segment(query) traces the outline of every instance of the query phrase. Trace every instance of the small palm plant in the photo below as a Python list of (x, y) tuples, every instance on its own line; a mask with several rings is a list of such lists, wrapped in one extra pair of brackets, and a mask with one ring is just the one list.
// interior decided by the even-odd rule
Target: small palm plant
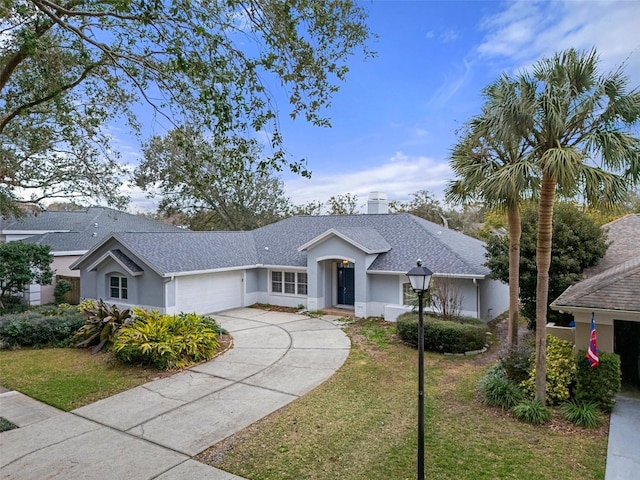
[(72, 340), (77, 347), (89, 347), (93, 346), (92, 353), (96, 353), (106, 349), (114, 343), (115, 338), (121, 327), (131, 319), (131, 309), (120, 310), (116, 305), (109, 306), (101, 298), (96, 305), (83, 309), (82, 312), (87, 318), (84, 325), (77, 331)]

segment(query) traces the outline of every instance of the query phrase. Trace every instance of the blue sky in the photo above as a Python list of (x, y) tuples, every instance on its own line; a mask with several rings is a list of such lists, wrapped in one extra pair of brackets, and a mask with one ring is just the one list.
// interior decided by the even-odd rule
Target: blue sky
[[(365, 62), (355, 56), (349, 63), (350, 73), (327, 112), (333, 128), (314, 127), (301, 120), (290, 121), (284, 93), (276, 99), (281, 111), (281, 127), (287, 151), (293, 159), (306, 158), (313, 174), (310, 180), (283, 172), (286, 193), (296, 205), (314, 200), (325, 201), (332, 195), (350, 193), (358, 196), (358, 203), (365, 206), (369, 191), (384, 191), (391, 200), (407, 200), (412, 192), (427, 189), (439, 198), (452, 175), (448, 166), (448, 154), (456, 139), (456, 130), (481, 109), (481, 89), (504, 72), (514, 74), (561, 49), (572, 47), (583, 49), (598, 48), (603, 71), (609, 71), (626, 62), (625, 70), (633, 87), (640, 87), (640, 1), (571, 1), (543, 2), (376, 0), (360, 2), (369, 12), (369, 27), (380, 37), (370, 45), (379, 55)], [(154, 205), (139, 192), (132, 191), (132, 210), (154, 209)], [(139, 149), (133, 145), (122, 145), (126, 156), (135, 163)]]

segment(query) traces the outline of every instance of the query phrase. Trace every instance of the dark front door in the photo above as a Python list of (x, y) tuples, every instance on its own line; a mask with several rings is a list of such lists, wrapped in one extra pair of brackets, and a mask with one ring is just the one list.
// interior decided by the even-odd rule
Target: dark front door
[(341, 305), (354, 305), (354, 265), (350, 263), (348, 264), (339, 264), (337, 273), (338, 275), (338, 282), (337, 303)]
[(640, 389), (640, 322), (614, 320), (614, 330), (615, 340), (614, 351), (620, 356), (622, 380), (623, 385), (636, 389)]

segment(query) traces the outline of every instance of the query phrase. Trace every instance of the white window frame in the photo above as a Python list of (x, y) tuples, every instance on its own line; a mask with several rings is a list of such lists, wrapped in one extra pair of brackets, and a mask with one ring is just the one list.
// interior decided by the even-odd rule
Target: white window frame
[[(306, 271), (282, 270), (270, 270), (270, 293), (277, 295), (302, 297), (306, 297), (308, 294), (308, 277)], [(279, 285), (279, 289), (273, 288), (277, 285)], [(274, 273), (276, 277), (274, 280)]]
[[(125, 276), (119, 275), (109, 275), (109, 298), (117, 299), (122, 300), (129, 300), (129, 294), (128, 278)], [(116, 288), (118, 292), (118, 296), (114, 296), (113, 292)], [(118, 280), (117, 285), (113, 285), (113, 278)], [(126, 294), (123, 298), (123, 291)], [(123, 283), (125, 284), (123, 287)]]

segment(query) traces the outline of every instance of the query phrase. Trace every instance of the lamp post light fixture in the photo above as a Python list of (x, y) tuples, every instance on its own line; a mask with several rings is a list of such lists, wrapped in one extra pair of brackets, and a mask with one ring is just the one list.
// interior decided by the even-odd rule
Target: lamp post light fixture
[(424, 294), (429, 288), (432, 272), (427, 268), (422, 266), (422, 260), (417, 260), (417, 266), (413, 268), (406, 274), (409, 278), (413, 291), (418, 295), (418, 349), (419, 353), (418, 364), (418, 447), (417, 480), (424, 480), (424, 337), (423, 314), (423, 298)]

